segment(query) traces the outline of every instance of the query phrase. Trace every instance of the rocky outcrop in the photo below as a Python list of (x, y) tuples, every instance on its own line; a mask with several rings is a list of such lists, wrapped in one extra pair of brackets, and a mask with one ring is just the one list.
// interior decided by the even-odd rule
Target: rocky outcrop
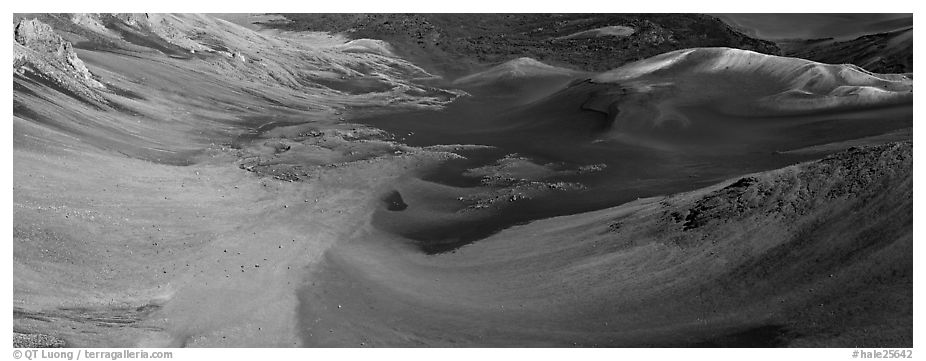
[(48, 55), (65, 67), (68, 72), (92, 87), (99, 88), (104, 87), (100, 83), (96, 81), (81, 59), (76, 54), (71, 43), (66, 41), (56, 34), (50, 26), (41, 22), (36, 19), (31, 20), (22, 20), (15, 26), (14, 33), (14, 37), (16, 42), (40, 54), (44, 54)]
[(106, 88), (93, 75), (75, 52), (72, 44), (54, 32), (52, 27), (36, 19), (27, 20), (22, 18), (14, 27), (14, 57), (13, 72), (19, 75), (43, 83), (49, 82), (61, 88), (61, 90), (82, 100), (94, 103), (107, 103), (99, 91)]
[(208, 47), (191, 38), (188, 30), (184, 26), (189, 26), (188, 21), (196, 22), (196, 19), (190, 20), (186, 20), (167, 14), (136, 14), (112, 14), (116, 18), (122, 20), (125, 24), (142, 32), (150, 32), (168, 43), (179, 47), (178, 51), (187, 51), (193, 53), (209, 49)]

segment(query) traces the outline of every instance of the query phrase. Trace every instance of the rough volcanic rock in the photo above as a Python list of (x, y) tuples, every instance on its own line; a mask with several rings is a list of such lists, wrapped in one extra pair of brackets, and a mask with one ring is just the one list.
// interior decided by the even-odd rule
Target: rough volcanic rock
[(73, 45), (54, 32), (52, 27), (36, 19), (29, 20), (23, 19), (14, 26), (14, 60), (13, 69), (16, 74), (40, 82), (50, 82), (81, 99), (98, 105), (106, 102), (99, 92), (106, 87), (96, 80), (83, 62), (74, 51)]
[(13, 339), (13, 348), (60, 348), (66, 346), (66, 342), (59, 338), (52, 336), (43, 334), (14, 332)]
[(77, 56), (71, 43), (66, 41), (56, 34), (50, 26), (41, 22), (36, 19), (31, 20), (22, 20), (15, 26), (14, 35), (16, 42), (39, 53), (43, 53), (53, 56), (53, 60), (58, 60), (72, 74), (89, 86), (102, 89), (103, 85), (96, 81), (81, 59)]

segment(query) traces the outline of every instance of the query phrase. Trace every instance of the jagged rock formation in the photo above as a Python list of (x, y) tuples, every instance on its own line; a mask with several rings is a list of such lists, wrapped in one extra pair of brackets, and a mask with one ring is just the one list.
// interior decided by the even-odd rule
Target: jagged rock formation
[(86, 80), (92, 80), (92, 76), (84, 64), (77, 56), (74, 52), (72, 44), (64, 40), (54, 32), (53, 28), (35, 19), (30, 20), (22, 20), (14, 26), (14, 40), (21, 45), (40, 53), (50, 54), (65, 64), (77, 75)]
[(106, 87), (95, 79), (84, 63), (74, 51), (73, 45), (54, 32), (52, 27), (36, 19), (28, 20), (22, 19), (14, 27), (14, 60), (13, 69), (15, 74), (35, 80), (43, 79), (59, 86), (82, 99), (99, 104), (106, 102), (98, 91)]

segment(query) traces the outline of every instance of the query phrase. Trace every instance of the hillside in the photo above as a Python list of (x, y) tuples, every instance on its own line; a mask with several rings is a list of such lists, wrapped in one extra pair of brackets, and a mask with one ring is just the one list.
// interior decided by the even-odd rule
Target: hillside
[(905, 347), (912, 345), (912, 144), (908, 142), (852, 149), (815, 161), (766, 172), (745, 175), (709, 187), (673, 195), (647, 198), (599, 211), (542, 220), (509, 229), (450, 253), (426, 257), (382, 241), (388, 236), (372, 233), (333, 248), (313, 278), (315, 283), (302, 289), (300, 310), (305, 343), (327, 346), (441, 346), (738, 347), (872, 347), (876, 346)]
[[(718, 19), (710, 16), (693, 14), (280, 14), (285, 20), (265, 21), (260, 25), (295, 31), (324, 31), (344, 34), (353, 38), (373, 38), (388, 41), (401, 50), (401, 55), (439, 74), (454, 78), (488, 66), (523, 57), (533, 58), (542, 62), (587, 71), (601, 71), (672, 50), (696, 47), (724, 46), (752, 50), (777, 55), (779, 51), (773, 42), (754, 39), (737, 32)], [(600, 36), (575, 35), (610, 28), (623, 27), (621, 32), (602, 32)]]
[(857, 65), (869, 71), (877, 73), (913, 73), (913, 31), (912, 27), (895, 31), (861, 36), (852, 40), (839, 41), (832, 39), (826, 39), (779, 41), (779, 45), (785, 55), (827, 63), (837, 64), (848, 63)]

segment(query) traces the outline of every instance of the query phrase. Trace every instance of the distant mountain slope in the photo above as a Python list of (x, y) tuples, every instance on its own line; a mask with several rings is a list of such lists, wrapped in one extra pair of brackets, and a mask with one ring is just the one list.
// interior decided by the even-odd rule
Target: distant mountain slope
[[(782, 144), (808, 136), (800, 131), (780, 133), (775, 141), (770, 127), (799, 128), (806, 126), (804, 122), (783, 121), (784, 116), (805, 116), (876, 107), (903, 106), (913, 103), (912, 79), (902, 74), (874, 74), (852, 65), (830, 65), (797, 58), (774, 56), (732, 48), (699, 48), (680, 50), (663, 54), (596, 75), (589, 81), (576, 83), (519, 111), (510, 117), (520, 130), (533, 128), (543, 132), (553, 131), (557, 133), (586, 126), (592, 123), (577, 120), (593, 116), (582, 110), (604, 114), (605, 128), (614, 135), (634, 134), (633, 141), (640, 141), (645, 134), (665, 140), (676, 147), (683, 143), (678, 134), (701, 134), (688, 140), (701, 139), (698, 150), (726, 143), (741, 144), (749, 138), (751, 146)], [(905, 115), (895, 119), (883, 115), (880, 121), (854, 124), (847, 117), (839, 132), (829, 132), (812, 136), (819, 140), (831, 137), (844, 137), (847, 133), (884, 126), (886, 131), (905, 126), (909, 121)], [(726, 133), (738, 129), (736, 136)]]
[(785, 55), (833, 64), (852, 63), (875, 73), (913, 73), (913, 31), (912, 27), (891, 32), (861, 36), (853, 40), (845, 41), (837, 41), (832, 39), (799, 40), (778, 42)]
[[(912, 102), (912, 80), (902, 75), (894, 74), (873, 74), (851, 65), (839, 65), (823, 64), (798, 58), (773, 56), (731, 48), (701, 48), (670, 52), (601, 74), (591, 79), (597, 83), (609, 83), (632, 89), (622, 89), (621, 95), (611, 94), (605, 98), (609, 101), (616, 99), (627, 105), (634, 104), (654, 111), (661, 116), (673, 117), (671, 104), (678, 106), (712, 102), (723, 97), (726, 101), (717, 109), (724, 113), (745, 116), (761, 116), (775, 114), (788, 114)], [(636, 93), (642, 94), (641, 99), (632, 100)], [(593, 98), (589, 105), (597, 100)]]
[(578, 77), (581, 73), (570, 69), (551, 66), (543, 63), (531, 58), (518, 58), (491, 68), (485, 71), (473, 74), (457, 79), (454, 83), (461, 84), (479, 84), (490, 83), (507, 80), (512, 81), (528, 78), (559, 77)]
[[(425, 133), (413, 123), (426, 123), (441, 142), (498, 146), (507, 154), (531, 155), (539, 159), (580, 164), (602, 163), (607, 166), (594, 176), (608, 181), (588, 184), (587, 189), (570, 196), (540, 195), (515, 185), (509, 195), (489, 194), (489, 198), (461, 198), (467, 206), (492, 208), (494, 222), (523, 222), (523, 214), (555, 215), (570, 206), (582, 212), (585, 205), (610, 199), (615, 205), (638, 197), (671, 192), (749, 172), (776, 168), (848, 146), (836, 146), (844, 142), (864, 138), (902, 139), (903, 130), (912, 127), (912, 78), (901, 74), (873, 74), (853, 65), (834, 65), (731, 48), (697, 48), (670, 52), (560, 85), (559, 70), (530, 60), (512, 61), (460, 80), (479, 80), (472, 93), (490, 94), (494, 102), (509, 104), (494, 113), (483, 103), (470, 103), (466, 97), (446, 111), (412, 115), (378, 116), (374, 124), (396, 134)], [(375, 224), (384, 230), (417, 240), (426, 253), (440, 247), (452, 248), (485, 237), (466, 232), (477, 227), (458, 229), (448, 224), (447, 219), (469, 222), (477, 216), (447, 213), (441, 218), (426, 218), (442, 210), (422, 208), (420, 199), (454, 193), (445, 189), (428, 191), (425, 184), (399, 189), (413, 211), (389, 212)], [(523, 88), (514, 92), (518, 97), (504, 95), (506, 90)], [(530, 176), (501, 176), (515, 180)], [(571, 182), (578, 178), (551, 178)], [(803, 149), (830, 143), (827, 147)], [(659, 179), (659, 183), (640, 180)], [(526, 98), (523, 92), (535, 92)], [(530, 198), (523, 203), (518, 197)]]
[[(403, 55), (428, 69), (452, 76), (461, 75), (492, 65), (526, 56), (553, 65), (564, 65), (588, 71), (601, 71), (615, 68), (628, 62), (679, 49), (697, 47), (724, 46), (752, 50), (776, 55), (780, 51), (774, 43), (749, 37), (736, 31), (718, 19), (707, 15), (689, 14), (282, 14), (287, 20), (266, 21), (264, 25), (287, 30), (340, 32), (356, 38), (374, 38), (388, 41), (404, 51)], [(622, 36), (573, 36), (582, 32), (609, 27), (620, 27)]]
[(757, 38), (775, 41), (791, 39), (811, 39), (834, 38), (842, 41), (849, 40), (866, 35), (894, 31), (913, 26), (913, 13), (753, 13), (718, 13), (713, 15), (723, 20), (744, 34)]
[(472, 94), (481, 96), (492, 95), (496, 96), (520, 98), (516, 103), (526, 103), (543, 97), (564, 87), (574, 80), (589, 75), (587, 73), (567, 68), (552, 66), (527, 57), (508, 61), (483, 71), (468, 75), (454, 80), (452, 86), (460, 87)]

